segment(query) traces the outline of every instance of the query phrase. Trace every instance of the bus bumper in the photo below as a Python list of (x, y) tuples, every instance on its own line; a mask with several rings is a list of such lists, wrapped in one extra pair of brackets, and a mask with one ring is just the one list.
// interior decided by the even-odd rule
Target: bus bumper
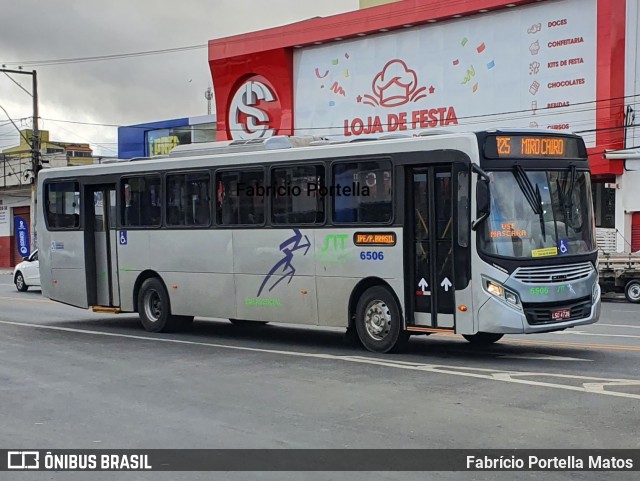
[(598, 292), (595, 302), (591, 305), (590, 312), (588, 315), (579, 319), (557, 322), (540, 324), (530, 324), (527, 319), (523, 311), (517, 310), (507, 305), (503, 302), (495, 298), (489, 298), (485, 304), (480, 308), (478, 315), (478, 332), (510, 334), (527, 334), (548, 332), (560, 330), (576, 326), (590, 324), (597, 322), (600, 316), (601, 308), (601, 303), (600, 292)]

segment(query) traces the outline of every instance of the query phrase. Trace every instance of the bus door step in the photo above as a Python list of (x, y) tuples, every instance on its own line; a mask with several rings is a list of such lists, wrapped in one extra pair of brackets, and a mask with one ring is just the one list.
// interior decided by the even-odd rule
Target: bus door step
[(94, 306), (91, 306), (90, 309), (94, 312), (100, 313), (104, 313), (119, 314), (121, 311), (119, 307)]

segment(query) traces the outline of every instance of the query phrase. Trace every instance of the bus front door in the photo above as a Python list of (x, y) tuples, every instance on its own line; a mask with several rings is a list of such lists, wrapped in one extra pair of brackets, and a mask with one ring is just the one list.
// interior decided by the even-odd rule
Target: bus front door
[(107, 307), (119, 307), (120, 303), (119, 292), (117, 252), (116, 209), (116, 188), (114, 184), (97, 186), (87, 186), (86, 199), (92, 199), (93, 210), (87, 209), (87, 219), (85, 233), (86, 250), (87, 282), (89, 305)]
[(452, 164), (408, 169), (407, 181), (406, 211), (407, 215), (407, 245), (409, 253), (407, 283), (409, 312), (413, 312), (413, 319), (409, 315), (407, 328), (415, 330), (426, 329), (455, 329), (454, 309), (455, 303), (453, 260), (453, 215), (452, 202), (454, 190), (452, 180)]

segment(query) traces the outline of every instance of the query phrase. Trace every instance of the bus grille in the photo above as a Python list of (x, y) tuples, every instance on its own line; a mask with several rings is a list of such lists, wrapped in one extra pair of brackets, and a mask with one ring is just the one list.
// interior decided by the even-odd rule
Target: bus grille
[[(527, 303), (523, 304), (524, 312), (528, 322), (531, 325), (535, 325), (555, 323), (578, 320), (590, 316), (592, 306), (590, 297), (585, 297), (573, 303), (560, 302), (550, 303)], [(560, 309), (570, 309), (570, 317), (562, 320), (552, 320), (551, 316), (551, 312)]]
[(534, 284), (560, 282), (574, 281), (588, 277), (594, 270), (593, 265), (589, 262), (583, 262), (585, 263), (567, 265), (555, 266), (525, 267), (521, 267), (516, 270), (513, 275), (514, 278), (526, 284)]

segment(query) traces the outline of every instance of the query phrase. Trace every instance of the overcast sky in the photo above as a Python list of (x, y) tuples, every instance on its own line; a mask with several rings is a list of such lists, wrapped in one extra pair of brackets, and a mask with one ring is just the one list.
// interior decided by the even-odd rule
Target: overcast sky
[[(358, 0), (181, 0), (105, 0), (0, 0), (0, 63), (96, 56), (206, 44), (211, 39), (277, 26), (317, 16), (325, 16), (358, 9)], [(54, 122), (60, 120), (123, 125), (207, 114), (204, 92), (212, 82), (207, 61), (207, 48), (191, 51), (104, 61), (37, 67), (40, 118), (40, 128), (50, 130), (52, 139), (91, 143), (97, 155), (117, 155), (117, 128)], [(32, 113), (31, 98), (3, 74), (0, 74), (0, 104), (14, 118), (30, 117)], [(0, 109), (0, 150), (18, 144), (19, 136)], [(15, 79), (31, 91), (31, 76), (15, 75)], [(17, 125), (25, 128), (32, 127), (29, 120)]]

